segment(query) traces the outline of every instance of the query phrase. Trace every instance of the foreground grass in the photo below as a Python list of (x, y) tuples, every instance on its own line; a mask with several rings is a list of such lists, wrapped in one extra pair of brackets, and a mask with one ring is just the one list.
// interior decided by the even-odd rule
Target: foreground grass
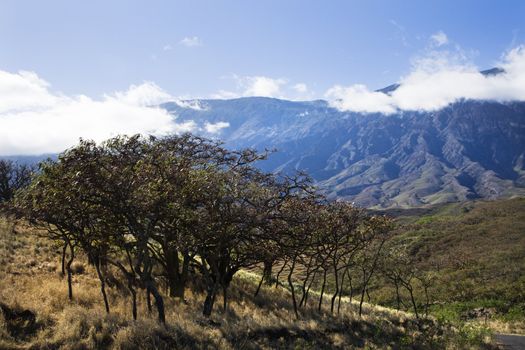
[(366, 304), (364, 316), (358, 317), (356, 305), (346, 300), (342, 306), (340, 315), (331, 315), (327, 312), (317, 313), (314, 303), (301, 310), (301, 316), (297, 321), (291, 308), (288, 291), (282, 288), (264, 287), (258, 297), (253, 297), (257, 279), (252, 273), (243, 272), (233, 281), (230, 306), (226, 312), (217, 307), (211, 319), (200, 317), (204, 296), (197, 280), (188, 292), (186, 303), (166, 297), (167, 323), (165, 327), (155, 322), (156, 315), (148, 313), (143, 292), (139, 298), (139, 319), (132, 322), (128, 295), (124, 289), (115, 284), (109, 287), (108, 293), (112, 309), (109, 315), (105, 313), (94, 271), (82, 259), (75, 265), (74, 286), (74, 301), (68, 301), (66, 283), (58, 271), (58, 249), (28, 230), (20, 228), (14, 233), (9, 223), (3, 220), (0, 224), (0, 302), (5, 309), (0, 315), (0, 349), (270, 349), (279, 348), (302, 349), (342, 349), (363, 348), (374, 349), (481, 348), (490, 348), (490, 334), (483, 328), (468, 326), (457, 328), (441, 325), (433, 320), (417, 321), (410, 314)]

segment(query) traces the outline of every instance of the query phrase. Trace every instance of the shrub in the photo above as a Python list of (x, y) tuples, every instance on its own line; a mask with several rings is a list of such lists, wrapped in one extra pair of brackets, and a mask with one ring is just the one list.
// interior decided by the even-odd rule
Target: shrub
[(83, 274), (85, 271), (85, 267), (83, 263), (78, 261), (74, 261), (71, 266), (71, 271), (72, 269), (73, 274)]

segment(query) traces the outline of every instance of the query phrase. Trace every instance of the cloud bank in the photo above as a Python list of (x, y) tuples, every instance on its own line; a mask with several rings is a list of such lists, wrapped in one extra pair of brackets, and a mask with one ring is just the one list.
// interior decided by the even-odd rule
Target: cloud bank
[[(12, 73), (0, 70), (0, 156), (11, 155), (31, 155), (60, 152), (77, 143), (80, 137), (100, 141), (119, 134), (144, 134), (161, 135), (184, 132), (203, 132), (213, 136), (220, 134), (229, 124), (224, 121), (214, 123), (189, 121), (177, 122), (175, 117), (157, 106), (164, 102), (173, 101), (182, 107), (201, 111), (210, 108), (199, 100), (183, 100), (175, 98), (152, 82), (129, 86), (127, 90), (114, 92), (95, 99), (84, 95), (70, 96), (54, 91), (49, 83), (33, 72), (23, 71)], [(503, 69), (503, 73), (490, 75), (479, 73), (480, 68), (471, 63), (457, 45), (454, 52), (442, 49), (451, 45), (445, 33), (439, 32), (431, 36), (426, 54), (413, 60), (411, 72), (400, 79), (398, 88), (386, 93), (372, 90), (361, 84), (349, 86), (336, 85), (327, 90), (324, 96), (334, 108), (346, 111), (391, 114), (403, 111), (434, 111), (464, 99), (500, 101), (525, 101), (525, 46), (519, 46), (507, 52), (493, 65)], [(259, 75), (251, 76), (233, 76), (236, 88), (232, 91), (223, 90), (211, 97), (220, 99), (256, 96), (308, 100), (317, 97), (304, 82), (292, 82), (284, 78), (273, 78)]]
[(50, 84), (32, 72), (11, 73), (0, 70), (0, 155), (24, 155), (60, 152), (77, 143), (80, 137), (101, 141), (119, 134), (134, 134), (138, 133), (158, 135), (190, 131), (196, 127), (193, 122), (176, 123), (173, 116), (161, 109), (152, 106), (172, 99), (170, 95), (154, 84), (149, 82), (139, 85), (133, 85), (126, 91), (106, 95), (98, 101), (84, 95), (69, 96), (51, 91)]
[(253, 97), (253, 96), (285, 99), (294, 100), (305, 100), (313, 98), (314, 94), (305, 83), (298, 83), (291, 85), (288, 79), (282, 78), (273, 78), (259, 75), (257, 76), (239, 76), (234, 74), (230, 77), (225, 78), (232, 78), (236, 84), (236, 88), (234, 91), (222, 90), (210, 96), (211, 98), (220, 99), (227, 99), (243, 97)]
[(479, 73), (480, 69), (460, 55), (451, 53), (447, 51), (441, 52), (432, 51), (423, 57), (415, 60), (411, 72), (400, 79), (398, 88), (388, 94), (370, 90), (364, 85), (343, 86), (337, 85), (329, 89), (325, 95), (332, 106), (341, 110), (368, 113), (382, 113), (389, 114), (401, 111), (432, 111), (440, 109), (460, 100), (466, 99), (479, 100), (489, 100), (503, 102), (525, 100), (525, 46), (520, 46), (508, 52), (495, 65), (505, 71), (496, 75), (486, 75)]

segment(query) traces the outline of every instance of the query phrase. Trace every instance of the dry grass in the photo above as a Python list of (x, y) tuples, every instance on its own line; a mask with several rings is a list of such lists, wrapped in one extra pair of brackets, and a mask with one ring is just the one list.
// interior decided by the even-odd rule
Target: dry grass
[(486, 324), (488, 327), (498, 333), (509, 334), (518, 334), (522, 335), (525, 334), (525, 322), (521, 321), (508, 322), (504, 322), (500, 320), (489, 320)]
[(0, 220), (0, 301), (14, 310), (29, 310), (36, 315), (35, 323), (23, 322), (17, 325), (22, 334), (14, 335), (7, 321), (0, 317), (0, 349), (240, 349), (263, 349), (286, 348), (298, 349), (407, 348), (453, 348), (470, 346), (456, 342), (454, 330), (436, 326), (432, 320), (418, 324), (410, 314), (370, 305), (365, 306), (365, 316), (358, 318), (356, 305), (345, 299), (340, 316), (326, 312), (317, 313), (314, 301), (301, 311), (300, 319), (295, 319), (290, 303), (289, 292), (282, 288), (264, 287), (257, 298), (252, 297), (259, 277), (249, 272), (241, 272), (233, 281), (230, 308), (225, 312), (219, 308), (219, 299), (211, 321), (201, 316), (201, 307), (204, 297), (198, 287), (188, 290), (185, 303), (166, 297), (166, 327), (155, 322), (156, 313), (148, 314), (144, 293), (139, 294), (139, 319), (132, 322), (128, 294), (115, 288), (108, 288), (108, 294), (111, 306), (111, 315), (104, 312), (95, 271), (83, 260), (79, 261), (73, 276), (74, 300), (68, 302), (66, 281), (59, 273), (59, 249), (26, 228), (19, 227), (14, 235), (8, 223)]

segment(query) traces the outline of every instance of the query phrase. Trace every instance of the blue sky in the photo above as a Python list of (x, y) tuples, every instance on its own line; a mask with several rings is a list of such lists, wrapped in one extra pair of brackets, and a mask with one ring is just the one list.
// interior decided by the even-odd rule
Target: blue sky
[[(300, 1), (296, 0), (254, 1), (215, 1), (49, 0), (0, 0), (0, 155), (37, 154), (58, 152), (78, 142), (79, 137), (101, 141), (115, 135), (136, 133), (162, 135), (188, 131), (219, 137), (223, 129), (229, 127), (226, 120), (212, 125), (203, 121), (178, 122), (177, 117), (157, 107), (162, 102), (173, 101), (185, 108), (203, 108), (198, 101), (184, 101), (189, 98), (229, 98), (251, 96), (263, 96), (297, 100), (326, 99), (334, 108), (366, 114), (374, 113), (395, 114), (405, 110), (435, 111), (462, 99), (525, 102), (525, 1), (434, 1), (430, 0), (376, 1)], [(497, 76), (484, 76), (478, 71), (495, 66), (503, 68), (505, 72)], [(402, 85), (389, 95), (374, 91), (395, 82)]]
[(256, 76), (280, 79), (290, 85), (305, 84), (308, 90), (304, 97), (320, 98), (333, 85), (365, 84), (373, 90), (394, 82), (410, 71), (413, 59), (428, 49), (430, 37), (441, 31), (447, 36), (449, 47), (460, 47), (463, 53), (480, 68), (490, 68), (508, 50), (525, 41), (525, 1), (311, 1), (129, 1), (43, 1), (5, 0), (0, 3), (0, 69), (13, 73), (22, 70), (35, 72), (56, 90), (68, 94), (86, 94), (93, 97), (126, 89), (129, 85), (152, 81), (173, 96), (205, 97), (217, 95), (218, 91), (234, 91), (250, 83), (243, 79)]

